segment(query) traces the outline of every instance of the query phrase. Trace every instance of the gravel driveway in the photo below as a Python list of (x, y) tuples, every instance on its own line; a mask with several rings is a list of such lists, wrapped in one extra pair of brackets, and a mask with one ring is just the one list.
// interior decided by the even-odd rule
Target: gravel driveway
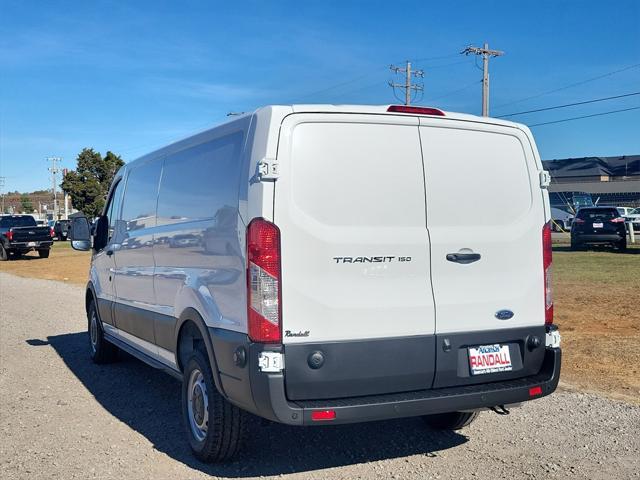
[(22, 278), (0, 273), (0, 477), (4, 479), (27, 478), (82, 478), (171, 479), (271, 477), (331, 479), (338, 478), (460, 479), (465, 478), (594, 478), (611, 479), (640, 478), (640, 407), (614, 401), (598, 396), (565, 391), (528, 403), (505, 418), (487, 412), (460, 433), (443, 434), (429, 430), (417, 419), (331, 427), (295, 428), (255, 420), (244, 454), (233, 462), (219, 466), (202, 464), (190, 456), (179, 414), (179, 384), (170, 377), (128, 357), (113, 365), (97, 366), (89, 363), (82, 288), (57, 282)]

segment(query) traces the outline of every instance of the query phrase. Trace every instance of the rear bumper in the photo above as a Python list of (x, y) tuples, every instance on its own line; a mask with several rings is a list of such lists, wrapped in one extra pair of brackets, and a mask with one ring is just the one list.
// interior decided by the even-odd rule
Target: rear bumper
[[(276, 422), (292, 425), (342, 424), (426, 415), (512, 404), (543, 397), (552, 393), (557, 388), (561, 365), (561, 348), (544, 348), (544, 357), (540, 370), (534, 375), (479, 384), (452, 386), (399, 393), (393, 393), (321, 400), (291, 400), (287, 398), (284, 373), (266, 373), (259, 370), (258, 359), (265, 346), (248, 342), (246, 335), (231, 333), (220, 334), (218, 329), (210, 329), (212, 341), (224, 394), (232, 403), (255, 414)], [(336, 419), (328, 421), (311, 421), (312, 412), (320, 410), (334, 410)], [(242, 362), (236, 353), (243, 349)], [(281, 346), (273, 346), (272, 350), (281, 351)]]
[[(262, 400), (261, 411), (268, 410), (272, 412), (271, 419), (285, 424), (296, 425), (340, 424), (409, 417), (483, 408), (523, 402), (548, 395), (557, 389), (561, 363), (561, 349), (547, 349), (543, 368), (540, 373), (534, 376), (500, 382), (468, 386), (434, 389), (396, 394), (390, 394), (332, 400), (288, 402), (285, 397), (284, 388), (284, 380), (282, 375), (269, 375), (262, 387), (266, 389), (258, 398)], [(335, 411), (335, 419), (330, 421), (314, 422), (311, 418), (312, 411), (331, 410)]]
[(594, 234), (590, 235), (579, 235), (575, 236), (575, 241), (582, 243), (606, 243), (619, 242), (624, 239), (626, 235), (618, 234)]
[[(50, 248), (54, 242), (51, 240), (46, 241), (24, 242), (11, 242), (7, 247), (8, 249), (25, 250), (43, 248)], [(29, 243), (35, 243), (35, 245), (29, 245)]]

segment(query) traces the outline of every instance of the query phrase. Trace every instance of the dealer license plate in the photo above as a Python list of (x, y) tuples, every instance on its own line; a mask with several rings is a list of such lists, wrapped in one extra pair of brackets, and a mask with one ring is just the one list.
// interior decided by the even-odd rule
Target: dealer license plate
[(36, 246), (36, 242), (29, 242), (28, 241), (27, 246), (32, 247)]
[(468, 347), (469, 362), (472, 375), (476, 375), (492, 373), (504, 372), (512, 370), (512, 364), (508, 345), (503, 345), (496, 344), (492, 345), (485, 345), (474, 347)]
[(593, 223), (593, 228), (603, 228), (603, 223)]

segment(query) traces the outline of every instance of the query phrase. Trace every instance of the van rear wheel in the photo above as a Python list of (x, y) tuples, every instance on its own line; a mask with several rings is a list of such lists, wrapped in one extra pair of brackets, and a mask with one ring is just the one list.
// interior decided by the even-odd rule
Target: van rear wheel
[(194, 350), (186, 365), (183, 373), (182, 394), (182, 412), (189, 442), (195, 456), (203, 462), (219, 462), (230, 459), (239, 451), (243, 439), (247, 421), (246, 413), (242, 410), (226, 401), (218, 392), (214, 384), (210, 365), (205, 355), (200, 350)]
[(479, 414), (478, 410), (473, 412), (452, 412), (441, 414), (423, 416), (422, 418), (429, 427), (439, 430), (459, 430), (469, 425), (476, 419)]

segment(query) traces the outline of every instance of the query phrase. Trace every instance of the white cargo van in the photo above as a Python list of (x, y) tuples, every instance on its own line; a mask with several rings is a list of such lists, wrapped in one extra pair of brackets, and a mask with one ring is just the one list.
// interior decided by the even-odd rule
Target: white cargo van
[[(561, 354), (550, 289), (551, 263), (550, 209), (546, 187), (549, 183), (530, 132), (524, 125), (421, 107), (296, 105), (265, 107), (133, 161), (118, 171), (92, 239), (85, 218), (73, 220), (73, 248), (94, 250), (85, 300), (93, 361), (110, 362), (120, 348), (182, 379), (184, 420), (191, 448), (204, 461), (224, 460), (238, 451), (247, 412), (291, 425), (321, 425), (420, 416), (435, 428), (458, 429), (470, 423), (482, 408), (503, 412), (510, 405), (553, 393), (559, 380)], [(465, 205), (465, 215), (454, 214), (451, 205)]]

